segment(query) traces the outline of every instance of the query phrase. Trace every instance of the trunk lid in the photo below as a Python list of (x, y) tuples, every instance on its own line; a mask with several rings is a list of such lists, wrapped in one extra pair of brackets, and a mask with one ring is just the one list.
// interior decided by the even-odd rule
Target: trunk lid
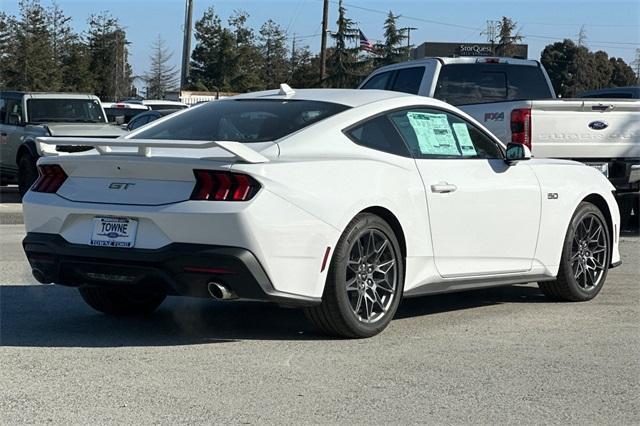
[[(37, 138), (38, 150), (45, 155), (41, 163), (58, 164), (63, 168), (68, 177), (56, 194), (72, 201), (88, 203), (159, 206), (189, 200), (195, 186), (194, 169), (214, 170), (229, 170), (235, 162), (257, 163), (266, 162), (278, 156), (278, 146), (272, 142), (252, 144), (252, 149), (236, 142), (188, 141), (164, 141), (124, 139), (112, 140), (81, 138), (73, 139)], [(64, 147), (79, 145), (95, 147), (90, 153), (69, 154), (56, 152), (58, 141)]]
[(538, 157), (586, 159), (640, 158), (640, 101), (628, 100), (601, 100), (566, 99), (568, 100), (533, 101), (531, 120), (532, 153)]

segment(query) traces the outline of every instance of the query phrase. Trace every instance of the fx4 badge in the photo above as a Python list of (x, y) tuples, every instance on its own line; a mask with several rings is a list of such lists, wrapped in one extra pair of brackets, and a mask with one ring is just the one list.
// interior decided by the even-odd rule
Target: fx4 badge
[(488, 112), (484, 114), (484, 121), (504, 121), (504, 112)]
[(108, 187), (109, 189), (120, 190), (126, 190), (130, 187), (135, 185), (135, 183), (129, 183), (115, 182), (111, 182)]
[(547, 196), (547, 198), (551, 200), (555, 200), (558, 199), (558, 193), (548, 193)]

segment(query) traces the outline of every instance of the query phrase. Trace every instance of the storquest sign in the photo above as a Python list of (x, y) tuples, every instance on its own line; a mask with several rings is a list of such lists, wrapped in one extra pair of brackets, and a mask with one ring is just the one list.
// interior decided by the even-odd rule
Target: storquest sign
[[(463, 43), (427, 42), (421, 44), (411, 51), (412, 58), (417, 59), (425, 57), (449, 57), (472, 56), (494, 56), (493, 48), (495, 47), (488, 43)], [(524, 44), (517, 44), (513, 46), (513, 54), (509, 56), (520, 58), (527, 58), (528, 52), (528, 45)]]

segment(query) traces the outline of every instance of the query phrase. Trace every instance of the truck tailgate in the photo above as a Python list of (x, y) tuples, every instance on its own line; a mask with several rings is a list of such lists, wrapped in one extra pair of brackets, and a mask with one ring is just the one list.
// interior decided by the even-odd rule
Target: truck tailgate
[(584, 159), (640, 158), (640, 101), (614, 100), (595, 100), (569, 99), (565, 100), (532, 101), (531, 128), (532, 152), (537, 157)]

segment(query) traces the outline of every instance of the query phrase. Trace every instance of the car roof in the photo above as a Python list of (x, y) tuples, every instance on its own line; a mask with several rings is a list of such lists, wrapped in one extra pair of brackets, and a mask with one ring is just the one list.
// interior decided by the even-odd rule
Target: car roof
[(135, 103), (123, 102), (102, 102), (103, 109), (104, 108), (118, 108), (119, 106), (122, 108), (129, 109), (129, 108), (133, 109), (137, 109), (145, 111), (148, 111), (149, 109), (147, 106)]
[(421, 103), (432, 99), (405, 93), (381, 90), (341, 89), (297, 89), (293, 88), (293, 94), (286, 94), (278, 90), (271, 90), (238, 95), (217, 101), (218, 102), (224, 102), (242, 99), (263, 99), (286, 100), (305, 100), (325, 102), (340, 104), (351, 107), (356, 107), (375, 102), (390, 99), (413, 97), (419, 99)]
[(466, 64), (487, 63), (484, 61), (498, 61), (499, 64), (505, 64), (531, 66), (540, 66), (539, 62), (536, 60), (511, 58), (509, 57), (483, 57), (428, 57), (417, 59), (407, 61), (389, 65), (376, 69), (372, 74), (381, 72), (382, 71), (426, 65), (436, 61), (440, 62), (445, 65), (460, 64)]
[(144, 105), (170, 105), (183, 106), (187, 106), (187, 104), (181, 102), (168, 100), (143, 100), (139, 102), (143, 104)]
[(13, 91), (0, 91), (0, 94), (5, 95), (14, 95), (27, 96), (31, 98), (50, 99), (97, 99), (96, 95), (85, 93), (56, 92), (35, 92)]

